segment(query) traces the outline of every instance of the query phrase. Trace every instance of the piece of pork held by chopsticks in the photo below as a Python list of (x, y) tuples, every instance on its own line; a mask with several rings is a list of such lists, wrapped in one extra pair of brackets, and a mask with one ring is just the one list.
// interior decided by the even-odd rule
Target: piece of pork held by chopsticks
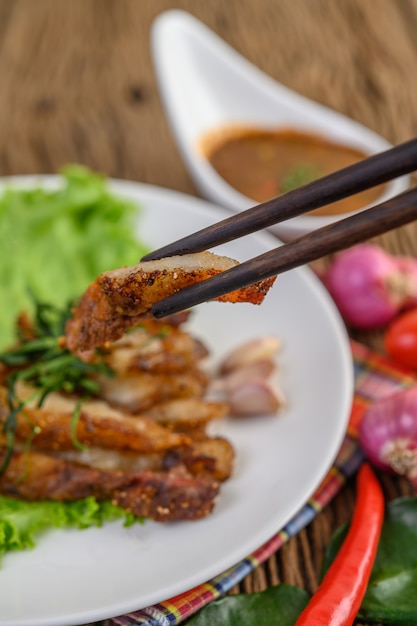
[[(73, 312), (73, 317), (68, 321), (66, 329), (66, 346), (71, 352), (80, 354), (119, 339), (126, 330), (138, 324), (145, 317), (150, 315), (152, 305), (174, 293), (226, 270), (239, 264), (235, 260), (208, 252), (177, 256), (147, 262), (103, 273), (88, 287)], [(276, 278), (272, 277), (220, 297), (218, 300), (235, 303), (240, 302), (261, 303)]]

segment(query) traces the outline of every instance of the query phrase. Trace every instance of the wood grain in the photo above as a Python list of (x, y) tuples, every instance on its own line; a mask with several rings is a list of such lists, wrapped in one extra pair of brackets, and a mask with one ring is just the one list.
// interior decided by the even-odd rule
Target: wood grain
[[(256, 0), (176, 0), (23, 0), (0, 0), (0, 175), (56, 172), (66, 163), (79, 162), (114, 177), (159, 185), (197, 195), (180, 157), (163, 111), (153, 70), (149, 44), (150, 25), (156, 15), (170, 8), (181, 8), (194, 14), (250, 60), (278, 81), (365, 124), (395, 144), (417, 136), (417, 0)], [(333, 530), (350, 517), (354, 502), (354, 485), (352, 481), (313, 522), (232, 591), (252, 592), (283, 581), (299, 585), (311, 592), (315, 590), (324, 549)], [(417, 226), (416, 222), (375, 239), (391, 253), (417, 255)], [(407, 484), (382, 474), (381, 478), (387, 498), (410, 492)], [(352, 333), (354, 337), (376, 348), (381, 348), (381, 335), (376, 333)], [(110, 626), (111, 619), (100, 624)]]

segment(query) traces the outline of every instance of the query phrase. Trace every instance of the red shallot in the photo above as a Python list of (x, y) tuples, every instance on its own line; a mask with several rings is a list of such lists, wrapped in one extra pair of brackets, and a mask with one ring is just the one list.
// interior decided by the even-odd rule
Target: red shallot
[(381, 398), (368, 408), (360, 424), (359, 439), (363, 450), (371, 462), (379, 468), (403, 475), (417, 488), (417, 386), (396, 392), (389, 396)]
[(353, 247), (338, 254), (323, 276), (323, 280), (339, 309), (347, 324), (354, 327), (368, 330), (383, 327), (393, 319), (400, 310), (417, 305), (417, 260), (410, 257), (396, 257), (386, 252), (378, 246), (370, 243), (364, 243)]

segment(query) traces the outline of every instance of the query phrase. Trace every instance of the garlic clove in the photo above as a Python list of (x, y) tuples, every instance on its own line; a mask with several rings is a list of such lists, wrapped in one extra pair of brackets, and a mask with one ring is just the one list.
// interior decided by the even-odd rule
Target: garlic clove
[(269, 335), (251, 340), (241, 345), (229, 353), (229, 354), (223, 361), (220, 367), (220, 373), (225, 374), (233, 370), (250, 364), (258, 361), (262, 361), (274, 358), (281, 347), (281, 342), (276, 336)]
[(285, 402), (282, 393), (268, 381), (262, 380), (252, 380), (233, 389), (227, 396), (227, 401), (229, 405), (230, 415), (236, 417), (246, 417), (258, 415), (267, 415), (275, 413)]
[(265, 359), (253, 362), (234, 369), (220, 379), (223, 383), (223, 387), (226, 392), (231, 392), (247, 383), (253, 382), (259, 380), (266, 380), (276, 371), (277, 367), (273, 361), (269, 359)]

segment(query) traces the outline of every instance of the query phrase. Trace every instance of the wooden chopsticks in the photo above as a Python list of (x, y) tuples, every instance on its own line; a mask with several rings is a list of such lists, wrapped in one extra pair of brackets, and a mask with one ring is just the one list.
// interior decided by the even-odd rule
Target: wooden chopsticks
[[(417, 188), (401, 194), (383, 203), (327, 226), (311, 232), (295, 240), (176, 293), (155, 304), (151, 309), (156, 318), (163, 317), (220, 296), (240, 288), (308, 263), (321, 257), (341, 250), (417, 219)], [(233, 216), (159, 249), (142, 258), (148, 260), (205, 250), (256, 231), (359, 192), (417, 169), (417, 138), (384, 152), (367, 158), (360, 162)]]

